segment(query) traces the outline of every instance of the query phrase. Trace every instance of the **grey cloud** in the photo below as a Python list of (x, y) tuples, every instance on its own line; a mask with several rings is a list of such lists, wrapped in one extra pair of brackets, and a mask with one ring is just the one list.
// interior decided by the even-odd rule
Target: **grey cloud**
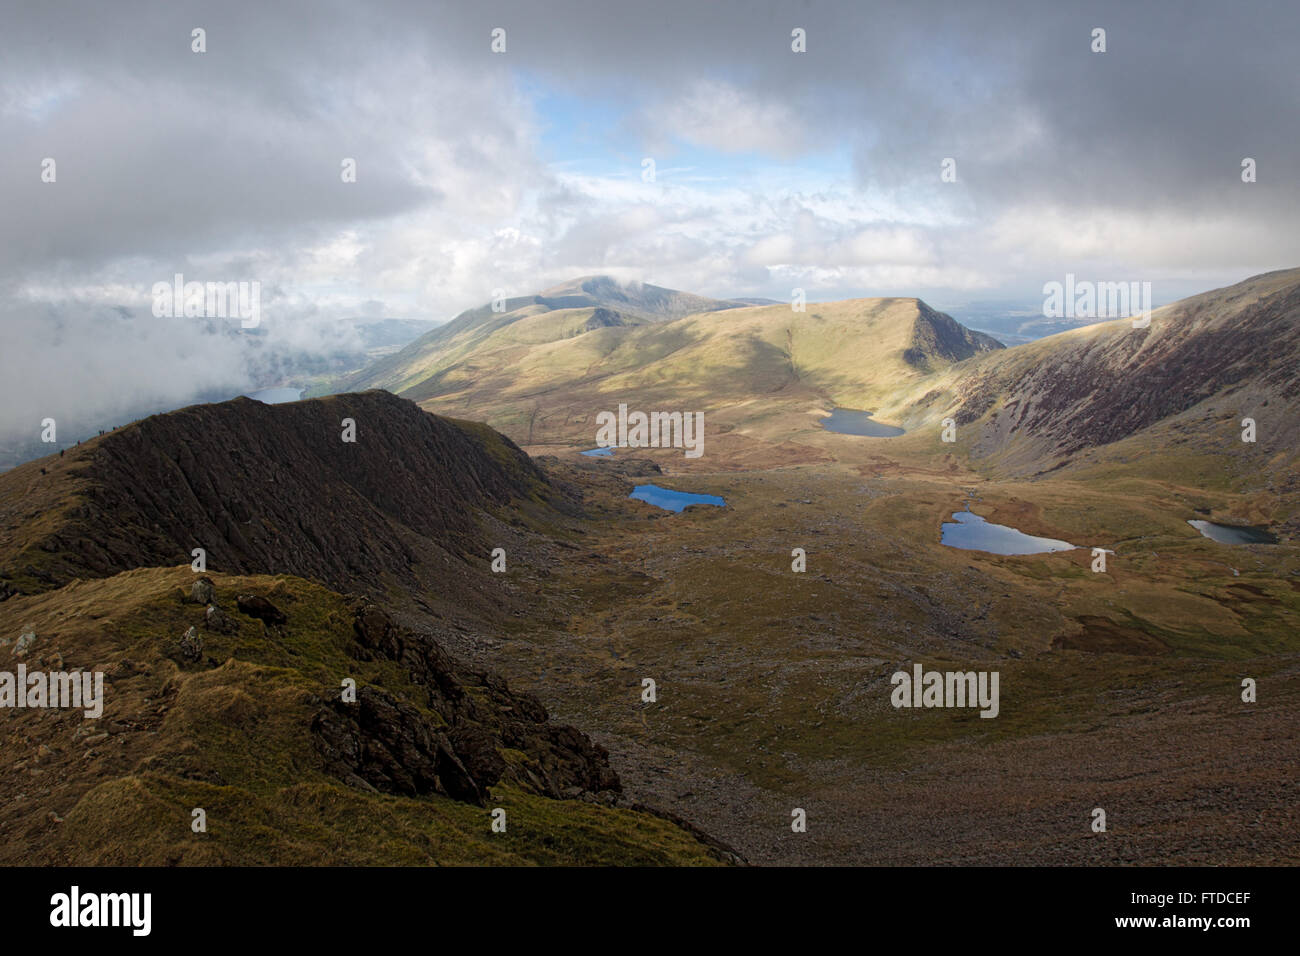
[[(101, 414), (246, 386), (270, 347), (331, 349), (349, 314), (445, 317), (508, 284), (528, 289), (599, 268), (710, 294), (786, 295), (794, 278), (820, 281), (816, 295), (919, 294), (975, 274), (1023, 293), (1072, 268), (1104, 267), (1205, 285), (1296, 263), (1300, 80), (1294, 66), (1300, 7), (1263, 2), (939, 3), (927, 0), (767, 2), (395, 2), (82, 2), (10, 4), (0, 36), (0, 321), (5, 339), (4, 427), (22, 427), (56, 399)], [(529, 92), (534, 84), (622, 111), (602, 128), (582, 129), (634, 169), (651, 148), (666, 171), (679, 141), (811, 164), (828, 154), (852, 156), (853, 190), (895, 197), (895, 209), (946, 209), (949, 221), (899, 222), (888, 209), (847, 222), (817, 212), (818, 195), (697, 196), (638, 210), (638, 200), (590, 193), (547, 166)], [(262, 338), (230, 337), (146, 317), (148, 286), (178, 271), (191, 278), (263, 281), (269, 327)], [(712, 122), (708, 90), (735, 91), (728, 115)], [(1244, 155), (1259, 161), (1259, 182), (1248, 187), (1238, 177)], [(938, 161), (957, 159), (958, 185), (938, 183)], [(340, 184), (339, 161), (357, 158), (358, 183)], [(1107, 29), (1108, 53), (1087, 51), (1094, 26)], [(508, 30), (508, 54), (489, 52), (492, 28)], [(807, 29), (808, 54), (790, 52), (790, 29)], [(58, 184), (39, 182), (40, 160), (58, 161)], [(190, 52), (190, 29), (206, 28), (208, 53)], [(1075, 225), (1117, 230), (1096, 240), (1071, 235)], [(334, 288), (352, 284), (352, 306)]]

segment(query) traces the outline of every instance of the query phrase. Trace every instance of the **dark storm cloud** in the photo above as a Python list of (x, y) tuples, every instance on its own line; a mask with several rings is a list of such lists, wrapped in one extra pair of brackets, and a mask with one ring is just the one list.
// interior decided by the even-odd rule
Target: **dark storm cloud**
[[(940, 158), (957, 158), (960, 181), (989, 209), (1017, 202), (1231, 208), (1266, 217), (1285, 215), (1300, 182), (1300, 88), (1294, 63), (1300, 6), (1274, 3), (1006, 4), (661, 2), (659, 3), (140, 3), (22, 4), (9, 11), (0, 47), (11, 97), (70, 82), (80, 87), (44, 121), (29, 114), (6, 115), (0, 185), (9, 215), (0, 237), (5, 258), (131, 254), (202, 231), (212, 236), (389, 215), (438, 198), (437, 190), (412, 184), (397, 156), (407, 123), (474, 146), (474, 129), (502, 115), (485, 99), (456, 127), (419, 112), (396, 112), (385, 64), (454, 72), (468, 89), (499, 82), (506, 69), (530, 71), (579, 96), (619, 97), (647, 108), (627, 134), (653, 140), (668, 131), (651, 128), (655, 114), (708, 77), (735, 84), (756, 102), (780, 105), (792, 128), (772, 133), (796, 152), (847, 143), (862, 183), (933, 188)], [(337, 158), (364, 152), (381, 153), (354, 190), (337, 189)], [(33, 172), (46, 154), (61, 159), (62, 186), (52, 201)], [(1249, 155), (1261, 164), (1258, 189), (1240, 190), (1239, 163)], [(491, 57), (487, 37), (495, 26), (508, 30), (508, 56)], [(791, 54), (789, 31), (797, 25), (808, 33), (808, 54)], [(1092, 27), (1106, 28), (1108, 52), (1096, 55), (1088, 48)], [(206, 28), (209, 53), (190, 53), (189, 30)]]
[[(619, 93), (651, 103), (671, 99), (703, 75), (729, 78), (761, 101), (787, 104), (811, 150), (842, 139), (854, 146), (862, 178), (894, 185), (929, 179), (940, 158), (951, 156), (989, 202), (1036, 198), (1145, 205), (1241, 201), (1239, 163), (1249, 155), (1268, 169), (1268, 187), (1248, 196), (1262, 212), (1281, 194), (1293, 197), (1300, 166), (1300, 75), (1293, 62), (1300, 35), (1300, 5), (1263, 2), (969, 3), (886, 2), (700, 3), (693, 0), (629, 4), (592, 4), (585, 2), (475, 5), (473, 12), (448, 14), (447, 33), (473, 41), (494, 26), (509, 27), (511, 60), (581, 94)], [(790, 29), (805, 28), (809, 52), (801, 56), (790, 52)], [(1094, 27), (1106, 29), (1107, 53), (1090, 51)]]

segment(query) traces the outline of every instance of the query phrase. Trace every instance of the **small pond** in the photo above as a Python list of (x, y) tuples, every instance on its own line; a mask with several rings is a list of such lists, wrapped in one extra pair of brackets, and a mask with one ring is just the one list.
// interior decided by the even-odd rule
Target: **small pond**
[(667, 489), (651, 484), (651, 485), (637, 485), (628, 497), (647, 502), (657, 507), (676, 512), (680, 512), (690, 505), (699, 504), (718, 506), (725, 506), (724, 498), (717, 496), (683, 492)]
[(1077, 547), (1069, 542), (1026, 534), (1012, 527), (989, 523), (982, 517), (968, 510), (952, 514), (953, 522), (946, 522), (941, 525), (941, 543), (958, 549), (983, 551), (1004, 555), (1022, 555), (1072, 550)]
[(837, 433), (869, 437), (895, 437), (905, 434), (904, 429), (873, 421), (871, 412), (840, 408), (833, 408), (829, 417), (822, 419), (821, 423), (824, 428)]
[(1278, 541), (1277, 537), (1262, 527), (1228, 525), (1202, 520), (1189, 519), (1188, 523), (1204, 536), (1222, 544), (1253, 544), (1257, 543), (1274, 544)]

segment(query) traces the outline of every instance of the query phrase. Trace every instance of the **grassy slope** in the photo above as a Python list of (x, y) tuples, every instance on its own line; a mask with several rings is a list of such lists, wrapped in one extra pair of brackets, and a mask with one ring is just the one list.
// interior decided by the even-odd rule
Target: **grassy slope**
[(82, 504), (86, 483), (79, 475), (88, 457), (102, 438), (96, 437), (62, 457), (57, 455), (22, 464), (0, 476), (0, 554), (16, 588), (26, 592), (33, 592), (49, 586), (39, 576), (42, 572), (57, 573), (61, 555), (41, 549), (41, 540), (60, 529)]
[(573, 336), (590, 320), (597, 308), (614, 313), (613, 318), (626, 327), (663, 321), (691, 314), (732, 308), (739, 304), (645, 284), (624, 285), (606, 276), (584, 276), (531, 295), (506, 298), (499, 313), (487, 305), (470, 309), (411, 343), (401, 351), (343, 379), (335, 388), (350, 391), (381, 388), (396, 392), (415, 391), (414, 398), (446, 389), (437, 381), (440, 373), (459, 364), (475, 367), (475, 357), (519, 345), (535, 345)]
[[(750, 307), (688, 316), (676, 321), (597, 329), (572, 337), (578, 319), (555, 313), (518, 320), (507, 326), (470, 327), (397, 369), (380, 370), (366, 382), (404, 393), (432, 411), (482, 419), (519, 441), (530, 445), (580, 443), (594, 435), (594, 414), (627, 400), (632, 407), (702, 410), (711, 426), (777, 441), (791, 423), (784, 416), (794, 412), (803, 426), (816, 426), (815, 410), (836, 404), (869, 410), (894, 405), (896, 396), (913, 390), (927, 376), (903, 358), (914, 337), (921, 312), (916, 299), (867, 299), (811, 304), (803, 314), (786, 305)], [(544, 334), (533, 334), (532, 322), (548, 328)]]
[[(1249, 484), (1251, 475), (1266, 471), (1279, 477), (1294, 469), (1296, 445), (1300, 440), (1294, 384), (1278, 386), (1287, 377), (1282, 370), (1296, 339), (1279, 342), (1275, 335), (1293, 333), (1293, 325), (1267, 307), (1282, 300), (1300, 284), (1300, 270), (1282, 270), (1154, 309), (1149, 330), (1136, 333), (1129, 319), (1101, 322), (998, 352), (985, 354), (944, 370), (910, 391), (900, 392), (893, 404), (920, 426), (937, 432), (940, 421), (974, 393), (988, 397), (988, 407), (975, 421), (963, 423), (961, 448), (987, 472), (1028, 474), (1062, 462), (1053, 447), (1063, 436), (1052, 427), (1063, 420), (1083, 433), (1088, 423), (1068, 418), (1074, 409), (1061, 409), (1035, 427), (1014, 424), (1020, 420), (1008, 410), (1039, 408), (1051, 379), (1089, 363), (1127, 377), (1140, 393), (1142, 380), (1159, 381), (1168, 360), (1182, 358), (1182, 375), (1135, 399), (1131, 394), (1111, 402), (1156, 401), (1165, 390), (1196, 395), (1195, 370), (1216, 356), (1200, 354), (1189, 364), (1184, 357), (1199, 337), (1212, 341), (1267, 330), (1245, 381), (1190, 403), (1189, 407), (1134, 431), (1127, 437), (1071, 457), (1070, 468), (1084, 467), (1092, 480), (1118, 474), (1159, 479), (1181, 476), (1191, 483), (1221, 488)], [(1077, 396), (1078, 403), (1104, 415), (1108, 396), (1095, 381), (1091, 390)], [(1240, 420), (1246, 415), (1258, 420), (1260, 439), (1254, 446), (1240, 442)]]
[[(677, 827), (651, 815), (572, 801), (553, 801), (501, 787), (490, 804), (507, 809), (507, 833), (490, 833), (488, 810), (439, 797), (405, 798), (353, 790), (322, 771), (307, 728), (323, 697), (335, 694), (343, 675), (383, 686), (417, 704), (421, 696), (398, 666), (390, 662), (359, 663), (348, 654), (351, 618), (342, 597), (299, 578), (212, 576), (239, 631), (229, 637), (204, 631), (205, 653), (221, 663), (214, 668), (178, 668), (164, 653), (203, 612), (183, 596), (193, 577), (188, 568), (144, 569), (0, 603), (0, 634), (31, 629), (39, 636), (27, 665), (57, 667), (56, 653), (68, 668), (107, 671), (103, 719), (84, 722), (79, 711), (16, 711), (7, 719), (0, 778), (7, 810), (0, 854), (7, 863), (144, 864), (279, 864), (328, 862), (347, 864), (702, 864), (714, 861), (699, 843)], [(267, 595), (288, 613), (290, 622), (281, 635), (267, 634), (261, 623), (234, 611), (232, 596), (247, 590)], [(191, 833), (189, 812), (196, 806), (207, 810), (208, 833)]]

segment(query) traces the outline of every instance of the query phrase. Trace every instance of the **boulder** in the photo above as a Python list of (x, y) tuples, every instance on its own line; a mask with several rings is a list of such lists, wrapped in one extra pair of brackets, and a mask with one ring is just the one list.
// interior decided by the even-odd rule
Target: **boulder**
[(205, 613), (205, 626), (209, 629), (219, 633), (230, 633), (236, 629), (234, 622), (216, 604), (209, 604)]
[(316, 746), (329, 772), (353, 785), (402, 794), (438, 793), (483, 806), (488, 790), (504, 779), (529, 792), (558, 798), (580, 793), (620, 793), (621, 785), (604, 749), (575, 728), (551, 723), (543, 704), (530, 694), (514, 691), (496, 674), (458, 672), (453, 661), (431, 637), (400, 626), (379, 606), (364, 601), (354, 608), (354, 656), (365, 661), (386, 659), (399, 662), (426, 694), (424, 711), (382, 689), (362, 685), (353, 704), (337, 699), (316, 713), (311, 724)]
[(215, 586), (209, 577), (200, 577), (193, 582), (191, 590), (191, 597), (194, 602), (201, 605), (208, 605), (214, 603), (215, 597)]

